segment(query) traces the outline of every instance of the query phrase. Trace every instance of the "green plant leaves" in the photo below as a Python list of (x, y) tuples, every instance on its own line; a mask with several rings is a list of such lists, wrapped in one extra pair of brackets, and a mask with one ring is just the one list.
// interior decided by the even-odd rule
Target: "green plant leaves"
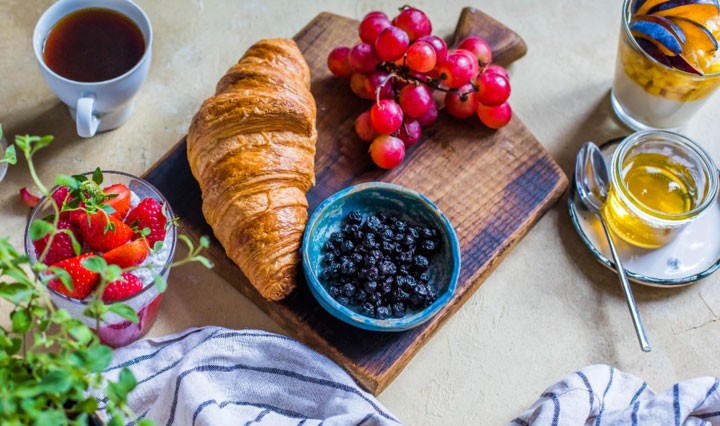
[(106, 261), (102, 257), (98, 256), (91, 256), (81, 261), (82, 266), (89, 270), (89, 271), (101, 274), (106, 270), (108, 266)]
[(79, 320), (72, 320), (68, 325), (68, 332), (81, 344), (85, 345), (89, 343), (92, 339), (93, 335), (92, 331)]
[(0, 298), (7, 300), (16, 305), (25, 302), (29, 299), (32, 294), (32, 288), (25, 284), (15, 283), (0, 283)]
[(127, 305), (122, 303), (115, 303), (109, 306), (109, 311), (114, 313), (134, 323), (138, 323), (139, 319), (134, 309)]
[(99, 185), (103, 184), (104, 178), (102, 172), (102, 171), (98, 166), (93, 172), (92, 176), (92, 180)]
[(156, 275), (154, 278), (154, 283), (159, 292), (165, 292), (167, 288), (167, 283), (165, 279), (160, 275)]
[(57, 370), (53, 370), (44, 375), (39, 385), (39, 390), (42, 392), (54, 394), (64, 394), (71, 388), (73, 380), (68, 370)]
[(16, 150), (14, 145), (11, 145), (5, 149), (3, 158), (1, 160), (0, 158), (0, 163), (4, 162), (9, 164), (14, 165), (17, 163), (17, 159)]
[(106, 369), (109, 365), (112, 359), (112, 350), (107, 346), (101, 345), (99, 346), (94, 346), (87, 350), (86, 367), (91, 371), (99, 373)]
[(12, 312), (10, 315), (12, 326), (12, 332), (21, 334), (27, 332), (30, 328), (32, 324), (31, 316), (29, 310), (25, 308), (21, 308)]
[(35, 220), (31, 221), (29, 232), (30, 237), (32, 241), (40, 240), (41, 239), (52, 232), (53, 228), (52, 224), (41, 220)]

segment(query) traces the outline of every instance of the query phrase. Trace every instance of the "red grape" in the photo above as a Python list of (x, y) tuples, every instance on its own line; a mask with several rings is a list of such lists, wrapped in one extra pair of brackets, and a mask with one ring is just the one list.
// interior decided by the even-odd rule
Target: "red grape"
[(380, 33), (375, 41), (375, 49), (379, 58), (385, 61), (394, 61), (403, 57), (409, 46), (409, 40), (408, 35), (405, 31), (393, 26), (389, 26)]
[(393, 85), (392, 81), (385, 83), (388, 77), (388, 74), (383, 72), (377, 72), (370, 75), (367, 79), (368, 90), (372, 95), (374, 100), (377, 95), (377, 90), (379, 86), (383, 85), (380, 91), (379, 95), (380, 99), (394, 99)]
[(490, 106), (497, 106), (505, 102), (508, 98), (510, 96), (511, 90), (510, 84), (506, 78), (498, 74), (492, 73), (483, 73), (478, 78), (476, 82), (479, 89), (478, 92), (478, 99), (483, 105)]
[(470, 82), (474, 76), (473, 71), (477, 69), (477, 63), (474, 59), (470, 59), (470, 55), (457, 51), (449, 54), (446, 60), (438, 66), (438, 70), (443, 81), (444, 84), (451, 88), (457, 88)]
[(421, 125), (417, 120), (413, 119), (406, 119), (400, 129), (398, 137), (402, 140), (406, 148), (408, 148), (412, 146), (419, 141), (421, 134)]
[(410, 46), (407, 51), (407, 66), (411, 69), (420, 72), (429, 72), (436, 66), (436, 53), (432, 45), (425, 42), (417, 41)]
[(430, 90), (423, 84), (409, 84), (400, 91), (398, 98), (400, 106), (407, 116), (415, 118), (420, 117), (426, 113), (433, 102)]
[(481, 122), (488, 127), (492, 129), (498, 129), (505, 126), (512, 119), (512, 110), (509, 103), (505, 102), (498, 106), (490, 107), (492, 106), (479, 105), (478, 107), (477, 114)]
[(471, 68), (470, 73), (472, 76), (471, 81), (475, 79), (479, 73), (480, 69), (477, 59), (473, 53), (464, 49), (456, 49), (449, 53), (456, 53), (465, 55), (469, 59)]
[(508, 72), (505, 68), (501, 67), (502, 66), (491, 64), (493, 65), (489, 65), (484, 69), (484, 73), (495, 74), (501, 75), (501, 76), (505, 77), (508, 81), (510, 80)]
[(372, 126), (378, 133), (385, 134), (391, 134), (397, 131), (400, 127), (403, 121), (403, 112), (400, 106), (393, 100), (385, 99), (375, 103), (371, 109), (370, 114)]
[(383, 12), (379, 11), (372, 11), (365, 15), (363, 19), (367, 19), (367, 18), (375, 16), (379, 16), (389, 19), (387, 15)]
[(374, 44), (379, 34), (387, 27), (391, 26), (391, 22), (385, 15), (381, 13), (365, 17), (359, 27), (359, 35), (362, 40), (363, 41), (370, 44)]
[(427, 127), (433, 124), (437, 120), (438, 116), (438, 111), (435, 102), (432, 102), (427, 112), (422, 116), (417, 118), (417, 120), (422, 127)]
[(381, 135), (374, 140), (370, 146), (369, 151), (373, 162), (378, 166), (385, 169), (390, 169), (398, 165), (403, 161), (405, 154), (405, 145), (399, 138), (388, 135)]
[(436, 53), (436, 59), (438, 63), (444, 62), (447, 57), (448, 51), (447, 45), (444, 40), (439, 37), (432, 35), (426, 35), (417, 39), (417, 42), (421, 42), (420, 41), (428, 43), (433, 47)]
[(366, 111), (359, 115), (355, 122), (354, 126), (357, 134), (360, 139), (369, 143), (373, 141), (378, 135), (376, 131), (373, 129), (370, 118), (370, 112)]
[(466, 50), (472, 53), (478, 60), (480, 65), (484, 66), (492, 62), (492, 52), (490, 47), (484, 39), (477, 37), (467, 37), (459, 44), (458, 48)]
[(349, 77), (352, 73), (352, 69), (350, 66), (348, 59), (350, 48), (346, 47), (338, 47), (331, 51), (328, 57), (327, 64), (331, 73), (337, 77)]
[(471, 84), (467, 84), (458, 88), (458, 92), (448, 92), (445, 97), (445, 106), (449, 114), (457, 118), (467, 118), (476, 113), (479, 102), (473, 87)]
[(428, 35), (432, 32), (432, 25), (425, 13), (418, 9), (414, 8), (409, 8), (402, 11), (393, 21), (393, 25), (403, 30), (407, 33), (411, 40), (415, 40), (423, 36)]
[(358, 73), (354, 73), (351, 75), (350, 82), (351, 90), (359, 97), (365, 99), (374, 99), (374, 95), (369, 89), (368, 79), (366, 75)]
[(366, 74), (374, 71), (379, 62), (380, 62), (372, 45), (367, 43), (361, 43), (356, 45), (351, 49), (348, 57), (349, 63), (353, 70), (357, 72)]

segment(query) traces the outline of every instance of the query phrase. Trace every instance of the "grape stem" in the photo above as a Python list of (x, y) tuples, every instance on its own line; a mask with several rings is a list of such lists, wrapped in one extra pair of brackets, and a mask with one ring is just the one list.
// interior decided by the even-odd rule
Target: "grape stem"
[(448, 93), (457, 93), (462, 101), (467, 100), (467, 96), (479, 90), (479, 86), (471, 82), (472, 89), (465, 92), (460, 92), (458, 88), (447, 88), (440, 83), (448, 77), (442, 74), (436, 79), (428, 78), (422, 78), (411, 74), (409, 68), (405, 65), (399, 65), (389, 62), (384, 62), (378, 65), (378, 69), (389, 74), (387, 79), (376, 89), (376, 98), (378, 103), (380, 91), (391, 78), (397, 78), (405, 82), (415, 84), (423, 83), (433, 89)]

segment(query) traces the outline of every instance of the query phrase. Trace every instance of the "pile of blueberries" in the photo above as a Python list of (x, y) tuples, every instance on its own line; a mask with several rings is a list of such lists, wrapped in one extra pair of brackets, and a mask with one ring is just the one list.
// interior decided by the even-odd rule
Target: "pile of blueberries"
[(354, 305), (361, 314), (373, 318), (382, 319), (403, 317), (411, 310), (417, 310), (427, 307), (437, 299), (437, 290), (429, 281), (427, 270), (434, 254), (439, 251), (440, 241), (437, 229), (410, 223), (396, 216), (389, 216), (381, 212), (365, 215), (353, 210), (342, 220), (340, 232), (333, 232), (323, 247), (324, 254), (321, 278), (326, 284), (330, 295), (343, 305)]

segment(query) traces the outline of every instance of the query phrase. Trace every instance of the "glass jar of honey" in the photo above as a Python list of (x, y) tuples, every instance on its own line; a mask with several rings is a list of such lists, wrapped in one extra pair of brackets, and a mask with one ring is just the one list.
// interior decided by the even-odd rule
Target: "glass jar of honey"
[(709, 155), (698, 145), (688, 138), (674, 132), (650, 130), (636, 133), (624, 139), (613, 154), (610, 167), (611, 186), (601, 214), (615, 234), (631, 244), (647, 248), (657, 248), (669, 243), (681, 228), (702, 215), (716, 201), (718, 190), (718, 170)]

